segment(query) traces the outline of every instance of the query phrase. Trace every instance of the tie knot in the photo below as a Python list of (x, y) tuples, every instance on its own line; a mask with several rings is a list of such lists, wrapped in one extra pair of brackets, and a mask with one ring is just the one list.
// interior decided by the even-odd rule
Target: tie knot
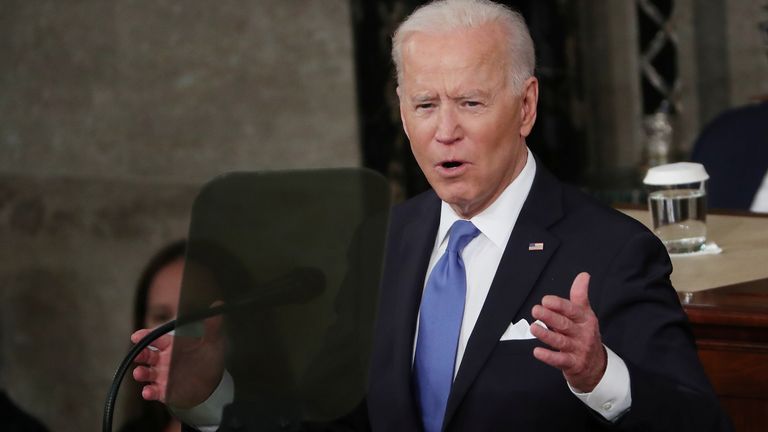
[(458, 220), (451, 226), (449, 237), (449, 242), (447, 248), (450, 251), (461, 253), (465, 246), (477, 236), (480, 232), (472, 223), (466, 220)]

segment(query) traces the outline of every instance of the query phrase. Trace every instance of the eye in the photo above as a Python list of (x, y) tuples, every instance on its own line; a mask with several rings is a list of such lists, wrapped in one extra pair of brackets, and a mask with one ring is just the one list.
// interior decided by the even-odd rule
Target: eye
[(427, 110), (433, 108), (435, 105), (432, 103), (421, 103), (416, 105), (416, 110)]
[(467, 100), (463, 103), (465, 107), (472, 108), (481, 107), (483, 104), (481, 102), (474, 100)]

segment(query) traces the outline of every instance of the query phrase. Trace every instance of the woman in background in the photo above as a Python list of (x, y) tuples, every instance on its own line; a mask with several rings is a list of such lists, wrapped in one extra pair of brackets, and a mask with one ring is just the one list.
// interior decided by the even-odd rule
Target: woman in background
[[(134, 319), (133, 326), (134, 330), (145, 328), (153, 328), (176, 318), (182, 279), (186, 246), (186, 241), (178, 241), (168, 245), (158, 252), (149, 262), (142, 273), (137, 286), (134, 307)], [(130, 420), (122, 427), (121, 432), (181, 432), (181, 423), (170, 415), (167, 409), (162, 403), (146, 401), (139, 397), (138, 408), (138, 415)], [(129, 392), (134, 395), (138, 395), (139, 391)]]

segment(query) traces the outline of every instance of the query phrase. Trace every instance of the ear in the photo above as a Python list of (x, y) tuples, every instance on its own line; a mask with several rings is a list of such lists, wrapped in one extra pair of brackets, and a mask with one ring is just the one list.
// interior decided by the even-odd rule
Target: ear
[(527, 137), (530, 133), (536, 120), (539, 89), (538, 88), (538, 81), (536, 77), (530, 77), (525, 82), (523, 86), (523, 91), (521, 97), (521, 118), (520, 135), (523, 137)]
[(400, 86), (396, 87), (396, 92), (398, 96), (399, 102), (399, 108), (402, 126), (405, 133), (409, 140), (410, 140), (409, 131), (408, 133), (407, 125), (404, 114), (403, 98), (402, 91)]

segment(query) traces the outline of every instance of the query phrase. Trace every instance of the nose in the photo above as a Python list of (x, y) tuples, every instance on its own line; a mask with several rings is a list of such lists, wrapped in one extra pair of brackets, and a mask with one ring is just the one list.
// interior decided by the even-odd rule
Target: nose
[(438, 117), (438, 124), (435, 136), (436, 141), (442, 144), (451, 144), (461, 139), (463, 133), (459, 121), (453, 108), (445, 104), (440, 107)]

